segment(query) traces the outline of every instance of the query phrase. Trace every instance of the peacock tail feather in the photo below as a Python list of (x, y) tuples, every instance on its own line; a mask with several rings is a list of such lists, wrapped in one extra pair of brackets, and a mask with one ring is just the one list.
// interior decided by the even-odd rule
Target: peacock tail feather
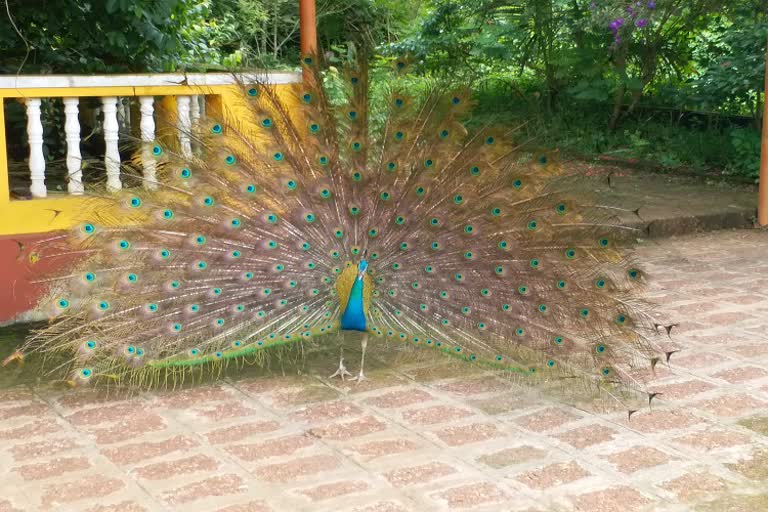
[(53, 370), (78, 383), (101, 381), (128, 387), (169, 386), (203, 370), (215, 374), (232, 362), (248, 361), (265, 350), (337, 333), (364, 255), (370, 266), (361, 287), (367, 332), (405, 344), (427, 348), (492, 368), (537, 379), (577, 379), (599, 388), (643, 388), (632, 370), (658, 359), (655, 324), (640, 294), (646, 276), (627, 251), (636, 233), (616, 222), (613, 210), (571, 195), (558, 185), (567, 174), (554, 153), (534, 155), (521, 151), (516, 129), (466, 128), (472, 105), (467, 91), (431, 89), (412, 95), (399, 79), (403, 63), (397, 60), (380, 122), (372, 129), (368, 101), (368, 74), (363, 65), (345, 71), (345, 102), (333, 102), (322, 86), (315, 58), (302, 59), (315, 78), (284, 91), (258, 82), (242, 84), (236, 111), (211, 110), (205, 125), (191, 133), (196, 153), (185, 157), (161, 136), (151, 148), (163, 178), (156, 192), (135, 188), (101, 198), (97, 216), (132, 220), (114, 228), (90, 219), (67, 235), (48, 242), (41, 259), (66, 252), (83, 256), (73, 272), (44, 278), (52, 290), (43, 305), (53, 320), (22, 347), (25, 353), (71, 355)]

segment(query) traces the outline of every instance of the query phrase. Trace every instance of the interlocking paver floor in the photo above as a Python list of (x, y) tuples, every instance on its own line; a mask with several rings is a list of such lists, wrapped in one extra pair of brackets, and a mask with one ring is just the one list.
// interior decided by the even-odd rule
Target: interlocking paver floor
[(661, 304), (661, 317), (680, 324), (673, 332), (673, 342), (681, 348), (668, 369), (661, 364), (651, 388), (664, 394), (628, 422), (624, 411), (597, 413), (590, 407), (572, 407), (513, 386), (492, 376), (430, 359), (400, 363), (397, 359), (370, 373), (373, 380), (360, 384), (331, 382), (311, 371), (302, 376), (245, 378), (173, 392), (144, 394), (130, 398), (101, 395), (90, 390), (65, 393), (20, 387), (0, 391), (0, 511), (66, 510), (91, 512), (168, 510), (234, 512), (259, 511), (433, 511), (470, 509), (480, 511), (768, 511), (768, 232), (732, 231), (659, 241), (638, 249), (655, 280), (648, 294)]

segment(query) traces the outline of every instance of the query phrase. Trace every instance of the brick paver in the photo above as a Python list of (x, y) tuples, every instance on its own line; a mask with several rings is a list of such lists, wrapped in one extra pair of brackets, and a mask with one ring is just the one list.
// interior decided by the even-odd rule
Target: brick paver
[(660, 304), (659, 320), (677, 323), (669, 347), (680, 349), (650, 377), (649, 390), (663, 393), (628, 421), (624, 409), (604, 409), (580, 400), (577, 407), (472, 369), (427, 357), (386, 364), (381, 351), (372, 355), (371, 381), (359, 385), (326, 380), (332, 365), (294, 377), (251, 377), (186, 390), (122, 397), (86, 390), (67, 392), (21, 388), (0, 391), (0, 511), (261, 511), (540, 511), (768, 511), (768, 232), (730, 231), (666, 240), (641, 246), (638, 253), (655, 279), (647, 293)]

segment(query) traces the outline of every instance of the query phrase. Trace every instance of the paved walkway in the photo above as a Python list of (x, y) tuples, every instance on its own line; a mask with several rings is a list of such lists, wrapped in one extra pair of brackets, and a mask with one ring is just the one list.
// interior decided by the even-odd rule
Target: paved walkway
[(651, 292), (671, 319), (681, 322), (674, 339), (685, 349), (674, 357), (672, 370), (660, 369), (654, 388), (665, 393), (652, 412), (639, 412), (628, 424), (624, 412), (599, 414), (553, 402), (509, 386), (506, 382), (452, 365), (427, 366), (427, 362), (381, 365), (362, 386), (342, 385), (311, 376), (319, 366), (332, 367), (334, 354), (322, 352), (305, 377), (245, 378), (215, 386), (125, 399), (100, 396), (90, 391), (62, 394), (17, 388), (0, 392), (0, 511), (66, 510), (91, 512), (167, 510), (235, 512), (258, 511), (438, 511), (470, 508), (476, 511), (702, 511), (768, 511), (768, 231), (719, 232), (649, 244), (639, 250), (657, 279)]

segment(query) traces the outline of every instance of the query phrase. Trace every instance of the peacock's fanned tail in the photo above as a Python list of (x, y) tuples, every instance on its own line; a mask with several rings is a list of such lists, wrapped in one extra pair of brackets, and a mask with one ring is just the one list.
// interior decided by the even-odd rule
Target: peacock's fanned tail
[[(345, 73), (346, 102), (332, 102), (316, 78), (286, 89), (258, 83), (244, 84), (234, 109), (210, 113), (207, 122), (192, 134), (195, 155), (187, 157), (159, 141), (151, 148), (161, 170), (161, 187), (152, 193), (136, 187), (110, 197), (110, 208), (100, 207), (98, 215), (116, 215), (141, 221), (109, 228), (90, 220), (40, 253), (42, 257), (68, 251), (84, 258), (75, 271), (45, 279), (51, 284), (50, 300), (44, 306), (55, 319), (27, 341), (23, 352), (71, 354), (56, 370), (79, 382), (105, 381), (128, 386), (170, 385), (204, 369), (214, 372), (234, 361), (249, 361), (265, 349), (337, 332), (344, 301), (348, 271), (366, 253), (370, 266), (366, 302), (369, 332), (411, 345), (435, 349), (471, 362), (536, 379), (576, 379), (602, 388), (643, 386), (633, 379), (633, 367), (647, 367), (656, 356), (654, 322), (639, 295), (645, 275), (624, 249), (635, 234), (614, 221), (611, 210), (568, 195), (556, 185), (565, 173), (554, 155), (527, 155), (518, 151), (515, 130), (490, 128), (466, 129), (470, 103), (467, 92), (431, 90), (413, 96), (394, 78), (376, 123), (369, 119), (367, 70), (355, 67)], [(305, 66), (315, 70), (314, 58), (304, 57)]]

